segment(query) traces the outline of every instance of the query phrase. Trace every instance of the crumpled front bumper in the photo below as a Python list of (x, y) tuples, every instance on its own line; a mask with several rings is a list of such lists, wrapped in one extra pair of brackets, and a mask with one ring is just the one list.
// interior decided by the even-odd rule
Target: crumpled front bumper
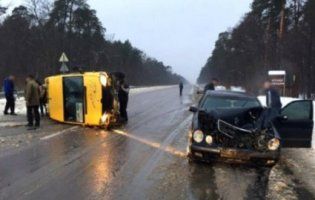
[(218, 147), (206, 147), (193, 144), (191, 144), (189, 148), (189, 151), (188, 156), (194, 159), (206, 161), (219, 161), (237, 163), (251, 163), (260, 162), (273, 164), (273, 163), (277, 162), (280, 156), (280, 151), (272, 151), (262, 152), (244, 149), (238, 149)]

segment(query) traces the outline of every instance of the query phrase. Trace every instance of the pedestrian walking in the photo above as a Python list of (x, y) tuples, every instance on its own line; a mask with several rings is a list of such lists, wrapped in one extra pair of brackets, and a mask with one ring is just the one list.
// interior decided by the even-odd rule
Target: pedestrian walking
[(184, 85), (183, 87), (183, 83), (182, 80), (179, 84), (180, 97), (181, 96), (182, 96), (183, 89)]
[(215, 87), (218, 85), (219, 81), (218, 79), (214, 78), (213, 78), (211, 82), (207, 84), (204, 88), (204, 92), (207, 92), (209, 90), (215, 90)]
[(14, 95), (15, 89), (15, 77), (11, 75), (12, 76), (7, 77), (4, 81), (3, 86), (4, 84), (4, 90), (6, 101), (6, 103), (4, 111), (3, 110), (4, 115), (8, 115), (9, 114), (8, 112), (10, 109), (10, 115), (16, 115), (15, 110), (15, 99)]
[(39, 86), (40, 90), (40, 109), (41, 115), (42, 117), (46, 115), (47, 115), (47, 105), (46, 107), (47, 101), (47, 89), (45, 84), (42, 84)]
[[(29, 130), (33, 130), (34, 129), (39, 128), (40, 124), (39, 106), (40, 104), (40, 91), (38, 83), (37, 83), (32, 75), (29, 75), (26, 79), (25, 98), (27, 109), (27, 117), (28, 123), (27, 125)], [(34, 124), (34, 118), (35, 120), (35, 127)]]
[(119, 82), (118, 96), (120, 104), (120, 112), (121, 122), (125, 123), (128, 122), (128, 118), (127, 109), (129, 97), (129, 85), (126, 84), (124, 78), (122, 78)]

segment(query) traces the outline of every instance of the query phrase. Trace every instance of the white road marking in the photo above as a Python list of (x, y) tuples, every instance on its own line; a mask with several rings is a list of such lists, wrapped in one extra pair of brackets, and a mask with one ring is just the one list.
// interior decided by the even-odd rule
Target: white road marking
[(72, 127), (65, 129), (61, 131), (59, 131), (53, 134), (45, 136), (39, 139), (42, 140), (48, 140), (55, 137), (63, 134), (69, 131), (73, 131), (79, 128), (77, 127), (79, 126), (76, 126)]

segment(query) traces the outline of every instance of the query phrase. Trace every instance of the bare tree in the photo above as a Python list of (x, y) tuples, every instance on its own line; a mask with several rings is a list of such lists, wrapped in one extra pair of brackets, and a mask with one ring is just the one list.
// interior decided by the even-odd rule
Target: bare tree
[(48, 20), (49, 14), (51, 11), (52, 4), (50, 0), (27, 0), (26, 3), (26, 5), (33, 18), (35, 21), (35, 23), (41, 26)]

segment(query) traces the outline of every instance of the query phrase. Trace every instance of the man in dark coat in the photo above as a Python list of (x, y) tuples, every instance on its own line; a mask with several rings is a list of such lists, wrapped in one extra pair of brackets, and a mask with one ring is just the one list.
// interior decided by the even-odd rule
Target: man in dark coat
[(218, 84), (219, 83), (218, 79), (214, 78), (213, 78), (210, 84), (209, 82), (204, 88), (204, 92), (208, 91), (209, 90), (215, 90), (215, 88)]
[(129, 85), (126, 84), (124, 78), (119, 81), (118, 95), (120, 106), (120, 112), (121, 122), (127, 123), (128, 119), (127, 109), (129, 97)]
[(276, 111), (275, 112), (279, 113), (282, 106), (279, 93), (278, 92), (275, 88), (272, 87), (272, 84), (270, 80), (266, 80), (264, 83), (264, 86), (266, 98), (266, 105), (267, 107), (272, 109)]
[(182, 80), (179, 84), (180, 96), (182, 96), (183, 86), (184, 88)]
[(7, 115), (8, 113), (9, 108), (10, 110), (10, 114), (12, 115), (16, 115), (15, 110), (15, 99), (14, 95), (15, 87), (14, 82), (15, 78), (14, 76), (10, 76), (4, 80), (4, 90), (6, 101), (5, 109), (4, 110), (4, 115)]
[(273, 89), (272, 83), (270, 80), (266, 80), (263, 85), (264, 90), (266, 98), (266, 105), (267, 107), (265, 111), (263, 112), (261, 117), (259, 121), (258, 119), (258, 126), (259, 129), (263, 129), (267, 128), (274, 119), (280, 114), (282, 106), (280, 96), (278, 92), (274, 87)]
[[(40, 104), (40, 91), (38, 83), (37, 83), (32, 75), (29, 75), (26, 80), (25, 97), (26, 104), (27, 108), (27, 118), (28, 122), (27, 126), (30, 127), (27, 129), (31, 130), (34, 129), (39, 128), (40, 124), (39, 106)], [(34, 124), (34, 116), (35, 118), (35, 127), (33, 126)]]

